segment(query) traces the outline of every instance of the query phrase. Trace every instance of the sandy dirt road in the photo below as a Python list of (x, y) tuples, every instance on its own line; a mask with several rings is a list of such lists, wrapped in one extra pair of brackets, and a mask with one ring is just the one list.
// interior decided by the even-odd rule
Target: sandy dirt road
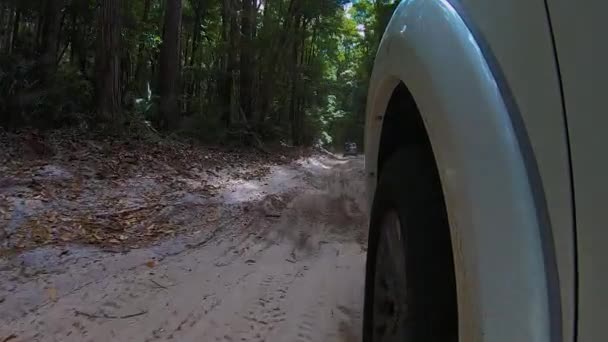
[(265, 181), (236, 181), (216, 200), (222, 204), (207, 207), (215, 213), (206, 219), (206, 229), (174, 238), (151, 247), (133, 250), (126, 253), (112, 253), (90, 247), (40, 248), (0, 262), (0, 341), (302, 341), (359, 341), (361, 327), (367, 215), (365, 211), (363, 161), (359, 159), (339, 160), (317, 156), (301, 160), (288, 166), (274, 166)]

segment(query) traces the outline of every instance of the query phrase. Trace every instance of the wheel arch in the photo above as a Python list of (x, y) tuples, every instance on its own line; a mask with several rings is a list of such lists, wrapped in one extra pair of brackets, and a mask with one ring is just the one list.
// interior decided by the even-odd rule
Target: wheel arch
[(398, 150), (403, 147), (411, 145), (419, 145), (427, 152), (432, 154), (429, 138), (415, 101), (408, 88), (403, 82), (399, 82), (391, 93), (387, 106), (382, 119), (382, 133), (380, 138), (378, 150), (377, 165), (378, 170), (376, 179), (379, 179), (382, 173), (382, 167), (391, 156)]
[(493, 69), (492, 56), (488, 56), (459, 13), (446, 1), (429, 2), (413, 0), (402, 2), (390, 23), (379, 49), (368, 96), (366, 135), (366, 167), (371, 198), (384, 161), (395, 147), (420, 140), (419, 128), (397, 128), (402, 134), (395, 134), (394, 118), (390, 112), (392, 100), (404, 96), (415, 106), (416, 112), (398, 113), (402, 122), (413, 122), (411, 118), (418, 116), (437, 164), (449, 218), (457, 277), (459, 316), (468, 318), (459, 320), (462, 340), (485, 341), (561, 341), (561, 310), (557, 275), (550, 226), (533, 154), (515, 103), (505, 87), (499, 70)]

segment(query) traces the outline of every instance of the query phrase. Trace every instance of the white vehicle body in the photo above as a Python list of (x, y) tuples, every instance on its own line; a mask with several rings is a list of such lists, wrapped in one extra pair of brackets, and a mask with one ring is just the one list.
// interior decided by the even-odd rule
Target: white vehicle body
[(404, 86), (414, 100), (430, 142), (439, 173), (450, 227), (457, 287), (459, 341), (608, 341), (608, 221), (603, 202), (608, 194), (608, 154), (603, 150), (608, 119), (601, 98), (606, 89), (608, 46), (603, 36), (606, 26), (601, 16), (608, 12), (608, 4), (602, 1), (530, 0), (496, 1), (468, 0), (404, 0), (397, 9), (387, 29), (376, 57), (368, 98), (365, 153), (369, 195), (371, 204), (384, 159), (391, 149), (382, 142), (386, 128), (386, 111), (397, 87)]

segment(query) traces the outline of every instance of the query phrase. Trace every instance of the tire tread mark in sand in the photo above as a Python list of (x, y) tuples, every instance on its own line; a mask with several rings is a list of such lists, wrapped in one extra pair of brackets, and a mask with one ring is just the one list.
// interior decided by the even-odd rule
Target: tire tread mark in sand
[(326, 329), (322, 329), (319, 325), (324, 323), (324, 318), (321, 311), (325, 306), (326, 299), (327, 295), (323, 292), (318, 296), (316, 301), (313, 301), (305, 312), (300, 315), (300, 319), (295, 332), (295, 342), (322, 342), (328, 339), (319, 339), (318, 333)]
[(227, 266), (231, 264), (237, 260), (242, 258), (247, 255), (251, 254), (252, 251), (254, 256), (255, 255), (268, 248), (268, 245), (261, 246), (261, 249), (256, 249), (257, 246), (260, 245), (259, 241), (263, 239), (263, 232), (256, 233), (249, 233), (236, 244), (229, 247), (218, 257), (214, 261), (214, 265), (217, 267), (222, 267)]
[[(257, 298), (255, 302), (245, 309), (247, 315), (241, 317), (247, 321), (247, 325), (252, 331), (259, 323), (255, 315), (255, 310), (259, 304), (261, 298), (263, 298), (268, 291), (268, 289), (274, 282), (274, 275), (268, 275), (261, 281), (259, 289), (264, 294), (259, 298)], [(216, 337), (215, 341), (219, 341), (230, 342), (236, 340), (233, 338), (234, 332), (230, 332), (230, 325), (225, 323), (225, 327), (229, 329), (220, 337)], [(251, 337), (255, 337), (258, 333), (253, 332), (249, 331), (241, 332), (244, 336), (240, 338), (241, 341), (256, 341)], [(246, 332), (251, 336), (245, 336)]]
[(152, 331), (152, 336), (144, 340), (146, 341), (151, 341), (161, 339), (165, 340), (172, 339), (183, 330), (187, 328), (191, 328), (203, 318), (207, 314), (222, 303), (222, 300), (214, 295), (205, 295), (202, 299), (202, 305), (191, 310), (173, 329), (166, 329), (170, 324), (168, 320), (166, 320), (156, 329)]
[(293, 276), (288, 278), (281, 277), (276, 280), (271, 276), (265, 278), (261, 285), (263, 289), (262, 294), (246, 312), (242, 317), (247, 322), (249, 330), (240, 333), (240, 341), (250, 341), (261, 342), (265, 341), (267, 335), (273, 331), (278, 324), (280, 324), (286, 320), (286, 313), (281, 305), (285, 298), (290, 285), (293, 281)]

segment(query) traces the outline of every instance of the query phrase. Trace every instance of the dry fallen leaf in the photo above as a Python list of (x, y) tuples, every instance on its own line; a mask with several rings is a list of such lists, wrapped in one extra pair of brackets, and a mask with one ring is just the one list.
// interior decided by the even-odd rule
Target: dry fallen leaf
[(57, 289), (53, 287), (47, 289), (49, 299), (54, 302), (57, 301)]
[(11, 334), (3, 339), (2, 342), (7, 342), (12, 340), (18, 337), (17, 336), (17, 335), (13, 333), (14, 334)]

